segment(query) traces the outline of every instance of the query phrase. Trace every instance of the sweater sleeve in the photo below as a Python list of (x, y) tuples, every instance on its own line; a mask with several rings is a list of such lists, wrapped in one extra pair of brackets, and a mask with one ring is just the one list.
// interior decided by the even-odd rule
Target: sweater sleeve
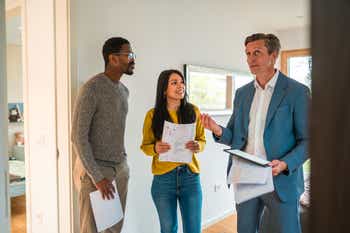
[(72, 135), (71, 135), (74, 148), (76, 151), (84, 167), (89, 175), (92, 179), (95, 184), (102, 180), (104, 177), (99, 168), (98, 164), (97, 164), (93, 155), (93, 151), (91, 145), (89, 141), (89, 134), (92, 120), (97, 107), (97, 103), (95, 94), (93, 88), (90, 86), (87, 87), (85, 85), (81, 90), (77, 98), (74, 112), (73, 116), (72, 131)]
[(143, 136), (142, 143), (140, 147), (140, 148), (146, 155), (153, 156), (157, 155), (157, 154), (154, 149), (156, 141), (155, 137), (153, 133), (152, 126), (152, 121), (154, 112), (153, 108), (152, 110), (148, 111), (146, 115), (144, 120), (143, 131)]
[(196, 118), (196, 134), (195, 139), (199, 144), (199, 152), (202, 152), (204, 150), (206, 142), (205, 132), (204, 127), (202, 124), (200, 116), (200, 112), (198, 108), (196, 107), (195, 106)]

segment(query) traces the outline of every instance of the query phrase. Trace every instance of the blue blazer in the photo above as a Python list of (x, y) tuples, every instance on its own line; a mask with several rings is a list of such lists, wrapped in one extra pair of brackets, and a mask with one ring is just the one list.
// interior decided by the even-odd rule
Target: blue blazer
[[(276, 159), (284, 161), (288, 166), (288, 170), (273, 178), (275, 190), (282, 202), (292, 201), (296, 200), (304, 190), (304, 183), (302, 165), (307, 159), (308, 155), (307, 147), (309, 139), (308, 132), (308, 109), (310, 98), (310, 91), (306, 86), (294, 80), (289, 78), (280, 72), (275, 87), (268, 110), (266, 120), (263, 138), (268, 161)], [(254, 80), (246, 85), (237, 90), (234, 102), (234, 109), (226, 128), (222, 126), (223, 132), (221, 138), (213, 137), (216, 142), (231, 146), (232, 149), (244, 149), (246, 145), (248, 137), (248, 133), (249, 115), (252, 102), (255, 93)], [(232, 156), (229, 157), (227, 172), (229, 172), (232, 162)]]

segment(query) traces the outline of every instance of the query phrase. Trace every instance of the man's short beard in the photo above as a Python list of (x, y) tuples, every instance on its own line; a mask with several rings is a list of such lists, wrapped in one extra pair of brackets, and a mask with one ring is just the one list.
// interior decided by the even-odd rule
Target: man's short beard
[(132, 75), (134, 73), (132, 69), (131, 70), (131, 66), (134, 64), (129, 64), (127, 71), (125, 72), (124, 73), (128, 75)]
[(125, 72), (124, 73), (128, 75), (132, 75), (134, 73), (132, 69), (131, 70), (129, 66), (129, 69)]

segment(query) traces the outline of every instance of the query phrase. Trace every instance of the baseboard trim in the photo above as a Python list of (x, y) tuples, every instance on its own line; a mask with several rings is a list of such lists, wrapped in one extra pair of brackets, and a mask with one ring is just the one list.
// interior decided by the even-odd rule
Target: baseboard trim
[(229, 210), (225, 211), (222, 215), (211, 218), (206, 221), (202, 224), (202, 229), (205, 229), (219, 222), (224, 219), (233, 214), (236, 214), (236, 211), (234, 210)]

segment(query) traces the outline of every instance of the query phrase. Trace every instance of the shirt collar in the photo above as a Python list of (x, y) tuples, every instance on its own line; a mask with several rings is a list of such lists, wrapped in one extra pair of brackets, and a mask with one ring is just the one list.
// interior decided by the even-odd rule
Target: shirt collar
[[(274, 90), (275, 84), (276, 86), (277, 79), (279, 75), (279, 71), (280, 70), (276, 69), (274, 76), (270, 79), (266, 85), (266, 88), (264, 89), (273, 90)], [(255, 78), (254, 85), (256, 89), (262, 89), (257, 80)]]

